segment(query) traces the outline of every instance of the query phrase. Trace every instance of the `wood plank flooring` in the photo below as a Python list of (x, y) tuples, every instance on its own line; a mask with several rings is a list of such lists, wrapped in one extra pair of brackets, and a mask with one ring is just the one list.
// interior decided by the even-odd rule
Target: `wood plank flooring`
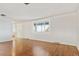
[(34, 40), (26, 39), (19, 39), (17, 40), (16, 41), (16, 55), (19, 56), (78, 56), (79, 55), (78, 52), (78, 48), (77, 50), (76, 46), (67, 45), (63, 44), (56, 43), (52, 43), (41, 41)]
[(11, 56), (12, 54), (12, 41), (8, 41), (4, 42), (0, 42), (0, 56)]
[[(16, 39), (15, 42), (15, 49), (14, 53), (15, 51), (15, 56), (78, 56), (79, 55), (78, 50), (76, 47), (77, 46), (68, 45), (57, 43), (53, 43), (47, 42), (36, 40), (27, 39), (21, 38), (23, 39)], [(12, 41), (7, 41), (5, 42), (0, 42), (0, 56), (12, 56)]]

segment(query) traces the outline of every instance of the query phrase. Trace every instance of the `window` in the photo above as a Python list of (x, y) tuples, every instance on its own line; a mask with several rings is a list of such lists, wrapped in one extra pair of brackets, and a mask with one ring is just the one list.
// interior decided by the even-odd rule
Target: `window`
[(49, 22), (40, 22), (38, 23), (34, 23), (34, 26), (35, 32), (47, 32), (49, 29)]

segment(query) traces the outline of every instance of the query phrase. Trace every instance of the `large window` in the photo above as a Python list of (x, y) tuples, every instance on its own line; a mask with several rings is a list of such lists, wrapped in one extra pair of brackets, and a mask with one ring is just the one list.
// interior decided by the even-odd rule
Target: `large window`
[(35, 32), (48, 32), (49, 28), (49, 22), (40, 22), (38, 23), (34, 23), (34, 26)]

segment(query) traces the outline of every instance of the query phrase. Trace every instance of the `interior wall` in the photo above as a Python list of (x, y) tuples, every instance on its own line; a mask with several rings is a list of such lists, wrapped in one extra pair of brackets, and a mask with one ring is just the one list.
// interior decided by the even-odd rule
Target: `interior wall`
[[(79, 10), (78, 8), (77, 15), (77, 19), (78, 17), (77, 24), (77, 42), (79, 42)], [(76, 44), (79, 45), (79, 43)]]
[[(74, 12), (73, 13), (69, 13), (56, 16), (53, 17), (55, 18), (52, 17), (45, 20), (48, 20), (50, 21), (51, 26), (50, 27), (50, 31), (48, 32), (43, 32), (37, 33), (39, 32), (34, 32), (33, 27), (33, 22), (39, 22), (37, 21), (20, 22), (15, 24), (19, 24), (17, 27), (17, 31), (18, 29), (17, 33), (16, 33), (19, 38), (20, 36), (26, 38), (31, 38), (37, 40), (47, 41), (52, 42), (58, 42), (67, 44), (78, 45), (77, 42), (78, 44), (78, 40), (77, 27), (78, 27), (77, 24), (78, 26), (77, 21), (78, 19), (77, 14), (79, 13)], [(17, 34), (18, 32), (20, 34)], [(43, 19), (44, 20), (46, 19)]]
[(4, 17), (0, 17), (0, 42), (4, 41), (8, 41), (11, 40), (12, 34), (12, 21), (9, 19)]
[(77, 45), (78, 41), (77, 40), (77, 19), (78, 21), (77, 17), (77, 13), (75, 12), (76, 13), (63, 14), (65, 15), (57, 16), (55, 17), (55, 21), (53, 22), (55, 25), (55, 29), (54, 33), (55, 31), (54, 38), (58, 40), (55, 41), (58, 41), (62, 43), (70, 44)]

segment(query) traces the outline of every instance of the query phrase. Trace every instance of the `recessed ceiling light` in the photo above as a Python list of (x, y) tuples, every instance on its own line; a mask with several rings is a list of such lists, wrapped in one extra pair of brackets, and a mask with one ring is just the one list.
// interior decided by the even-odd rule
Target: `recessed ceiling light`
[(29, 3), (23, 3), (26, 5), (31, 4)]
[(7, 16), (4, 14), (0, 14), (2, 16)]
[(31, 4), (29, 3), (23, 3), (26, 5)]

